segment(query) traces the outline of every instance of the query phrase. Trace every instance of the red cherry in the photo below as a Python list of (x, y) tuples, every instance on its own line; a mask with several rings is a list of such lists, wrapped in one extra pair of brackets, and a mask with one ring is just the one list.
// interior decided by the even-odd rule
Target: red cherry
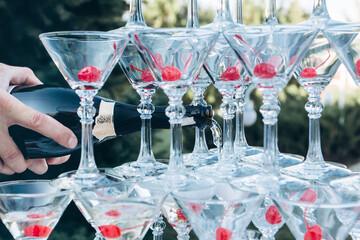
[(187, 221), (187, 219), (184, 215), (182, 211), (179, 209), (177, 209), (176, 212), (177, 216), (179, 220)]
[(322, 230), (320, 226), (318, 225), (313, 225), (312, 227), (308, 228), (308, 229), (304, 236), (304, 240), (321, 240), (322, 238)]
[(174, 66), (166, 66), (163, 70), (161, 75), (164, 81), (176, 81), (180, 79), (182, 74), (180, 70)]
[(115, 225), (103, 225), (98, 227), (101, 233), (105, 238), (111, 238), (109, 239), (118, 238), (121, 236), (121, 232), (120, 228)]
[(194, 212), (198, 214), (202, 212), (203, 208), (204, 207), (200, 204), (194, 203), (189, 203), (189, 205)]
[(218, 229), (217, 227), (216, 234), (216, 240), (230, 240), (232, 236), (233, 232), (230, 230), (225, 228), (219, 227)]
[(315, 78), (317, 75), (317, 73), (315, 69), (313, 68), (308, 67), (308, 68), (303, 69), (300, 74), (301, 77), (304, 78)]
[(235, 67), (230, 67), (228, 68), (227, 68), (225, 72), (221, 75), (221, 79), (224, 81), (235, 81), (240, 79), (240, 74), (239, 70)]
[(106, 212), (105, 215), (112, 217), (117, 217), (121, 216), (121, 213), (115, 210), (113, 210)]
[(86, 67), (85, 67), (79, 71), (78, 76), (79, 80), (89, 82), (96, 82), (100, 81), (101, 77), (101, 71), (96, 68), (97, 67), (92, 66), (88, 66)]
[(276, 206), (272, 205), (267, 210), (265, 215), (266, 219), (267, 222), (272, 225), (278, 224), (282, 222), (282, 217), (278, 210)]
[(261, 64), (257, 64), (254, 69), (254, 73), (255, 77), (257, 77), (261, 79), (270, 79), (276, 76), (277, 72), (276, 73), (275, 68), (272, 64), (266, 63), (259, 63)]
[(314, 203), (317, 199), (318, 196), (316, 192), (310, 188), (306, 190), (303, 194), (299, 201), (301, 202), (305, 202)]
[(141, 80), (144, 82), (150, 82), (154, 81), (154, 79), (148, 67), (142, 74), (141, 76)]
[(28, 237), (34, 237), (45, 238), (49, 237), (49, 236), (53, 229), (50, 227), (42, 225), (33, 225), (26, 227), (24, 230), (24, 235)]
[(358, 77), (360, 77), (360, 58), (356, 63), (356, 68)]

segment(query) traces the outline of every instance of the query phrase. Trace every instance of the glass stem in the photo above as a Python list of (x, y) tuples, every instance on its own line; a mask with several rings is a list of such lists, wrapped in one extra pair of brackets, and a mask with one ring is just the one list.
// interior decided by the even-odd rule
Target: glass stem
[(206, 140), (205, 131), (203, 130), (201, 130), (197, 127), (195, 127), (195, 142), (194, 146), (193, 153), (205, 153), (209, 152), (208, 149), (208, 145), (207, 147)]
[(218, 0), (218, 5), (216, 15), (213, 21), (214, 22), (225, 22), (225, 21), (229, 22), (233, 22), (233, 20), (230, 11), (230, 5), (229, 0)]
[(242, 0), (236, 0), (236, 22), (240, 24), (243, 24), (242, 9)]
[(172, 89), (168, 91), (166, 89), (165, 92), (169, 98), (169, 105), (166, 109), (166, 114), (169, 118), (171, 133), (170, 159), (169, 160), (168, 170), (167, 172), (170, 176), (171, 174), (176, 175), (180, 173), (185, 171), (185, 167), (183, 159), (182, 150), (182, 119), (185, 113), (185, 109), (182, 104), (182, 97), (185, 93), (187, 89), (175, 89), (177, 90)]
[(319, 164), (324, 163), (324, 160), (321, 148), (320, 122), (321, 113), (323, 109), (323, 105), (320, 100), (320, 95), (316, 93), (310, 93), (308, 100), (310, 100), (306, 103), (305, 108), (308, 113), (309, 121), (309, 147), (306, 159), (306, 163)]
[(233, 101), (233, 95), (231, 94), (224, 94), (223, 97), (223, 102), (220, 107), (221, 110), (223, 114), (224, 123), (223, 124), (223, 147), (221, 155), (221, 161), (226, 161), (227, 163), (231, 162), (233, 163), (235, 162), (235, 158), (233, 158), (234, 149), (233, 138), (233, 132), (232, 134), (233, 126), (233, 120), (236, 107), (236, 106)]
[[(206, 141), (205, 130), (201, 130), (197, 127), (195, 127), (195, 141), (194, 146), (193, 153), (207, 153), (209, 152), (208, 147)], [(191, 88), (194, 93), (194, 99), (192, 103), (192, 105), (196, 106), (200, 104), (206, 106), (208, 105), (204, 99), (203, 93), (207, 89), (205, 88), (195, 86)]]
[(140, 103), (137, 109), (140, 114), (142, 120), (141, 135), (141, 143), (139, 155), (137, 161), (145, 163), (154, 163), (155, 159), (152, 150), (151, 123), (152, 113), (154, 112), (155, 108), (152, 103), (151, 96), (155, 93), (155, 89), (141, 89), (137, 91), (141, 98)]
[(92, 133), (94, 118), (96, 110), (93, 106), (93, 97), (97, 94), (97, 90), (77, 90), (76, 92), (79, 96), (81, 100), (77, 113), (80, 118), (80, 121), (82, 125), (81, 153), (81, 157), (79, 167), (76, 174), (79, 175), (98, 173), (97, 167), (95, 161), (93, 147), (93, 137)]
[(142, 26), (146, 26), (145, 20), (144, 20), (142, 12), (142, 1), (140, 0), (130, 0), (130, 15), (126, 25), (127, 27), (133, 25)]
[(186, 27), (189, 28), (200, 28), (199, 20), (198, 17), (198, 13), (197, 0), (188, 0), (188, 8), (187, 23)]
[(236, 101), (237, 105), (236, 112), (236, 125), (234, 147), (238, 152), (238, 149), (243, 149), (244, 147), (248, 147), (248, 144), (245, 135), (244, 118), (243, 114), (245, 103), (245, 95), (242, 91), (242, 93), (236, 95)]
[(264, 129), (264, 161), (263, 168), (264, 172), (271, 174), (275, 174), (275, 175), (279, 174), (279, 170), (278, 163), (276, 157), (277, 152), (276, 151), (277, 147), (276, 134), (276, 129), (277, 117), (280, 111), (280, 108), (277, 102), (277, 96), (270, 94), (264, 94), (263, 105), (261, 106), (260, 111), (263, 117)]
[(150, 228), (152, 229), (153, 239), (154, 240), (162, 240), (163, 238), (163, 230), (165, 229), (166, 225), (163, 219), (162, 214), (161, 212), (158, 217), (156, 217)]
[(315, 17), (330, 18), (327, 8), (326, 4), (326, 0), (314, 0), (314, 3), (312, 12), (311, 17)]
[(265, 13), (264, 24), (278, 24), (278, 20), (276, 12), (276, 0), (266, 0), (265, 3), (266, 1), (265, 9)]

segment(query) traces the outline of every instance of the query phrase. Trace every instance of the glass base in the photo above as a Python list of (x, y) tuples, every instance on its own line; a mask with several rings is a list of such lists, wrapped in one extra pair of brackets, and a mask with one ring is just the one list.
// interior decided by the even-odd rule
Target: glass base
[(183, 156), (185, 165), (188, 166), (196, 168), (213, 164), (217, 162), (218, 160), (218, 155), (210, 152), (206, 152), (204, 153), (192, 153), (184, 154)]
[(344, 168), (333, 165), (325, 162), (320, 164), (316, 163), (310, 163), (306, 162), (293, 166), (282, 169), (281, 170), (282, 173), (288, 175), (298, 178), (308, 180), (312, 180), (328, 182), (334, 179), (345, 177), (350, 175), (351, 171)]
[(114, 170), (118, 175), (123, 176), (127, 178), (134, 178), (152, 176), (158, 176), (164, 173), (167, 169), (167, 165), (157, 162), (146, 163), (142, 162), (134, 161), (135, 162), (131, 162), (125, 163), (120, 166), (114, 168)]
[[(291, 166), (296, 165), (300, 163), (304, 160), (304, 157), (300, 155), (286, 153), (281, 153), (277, 155), (277, 160), (280, 168), (288, 167)], [(241, 158), (242, 161), (249, 164), (253, 164), (258, 166), (262, 166), (263, 161), (264, 157), (262, 153), (254, 155), (251, 156), (248, 156)]]
[(245, 177), (259, 173), (259, 168), (245, 164), (240, 163), (232, 164), (217, 163), (207, 166), (201, 167), (195, 170), (195, 173), (198, 173), (202, 175), (212, 177), (212, 178), (229, 179), (240, 178)]

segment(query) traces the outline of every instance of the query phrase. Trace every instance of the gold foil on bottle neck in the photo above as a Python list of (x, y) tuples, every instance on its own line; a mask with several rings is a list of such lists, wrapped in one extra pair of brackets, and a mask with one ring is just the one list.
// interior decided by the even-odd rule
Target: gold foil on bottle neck
[(108, 137), (111, 137), (116, 136), (116, 132), (115, 132), (113, 116), (115, 104), (115, 102), (111, 102), (101, 101), (100, 103), (98, 116), (95, 119), (95, 125), (93, 129), (93, 135), (100, 141)]

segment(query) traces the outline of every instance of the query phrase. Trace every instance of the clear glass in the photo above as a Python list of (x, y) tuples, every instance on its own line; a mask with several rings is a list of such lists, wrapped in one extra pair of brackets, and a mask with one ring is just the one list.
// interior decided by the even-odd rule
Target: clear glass
[(64, 211), (73, 198), (73, 192), (70, 190), (65, 190), (51, 184), (51, 181), (47, 180), (20, 180), (22, 181), (0, 182), (0, 217), (3, 222), (15, 240), (32, 239), (46, 240), (49, 236), (61, 217)]
[(298, 81), (309, 94), (308, 101), (305, 106), (309, 119), (309, 145), (306, 160), (301, 164), (286, 168), (281, 171), (286, 174), (305, 179), (325, 181), (346, 176), (350, 174), (349, 170), (325, 162), (324, 159), (321, 148), (320, 123), (321, 112), (323, 111), (323, 105), (321, 102), (320, 95), (332, 79), (341, 63), (326, 37), (320, 32), (317, 36), (302, 62), (296, 70), (295, 75)]
[(216, 31), (185, 28), (174, 28), (172, 29), (159, 29), (138, 31), (131, 33), (131, 39), (140, 52), (143, 56), (151, 71), (157, 84), (162, 88), (169, 99), (169, 105), (166, 110), (166, 115), (168, 116), (171, 127), (171, 138), (170, 158), (168, 168), (166, 175), (171, 177), (174, 181), (174, 184), (183, 184), (182, 179), (176, 177), (185, 173), (185, 167), (182, 154), (182, 137), (181, 124), (185, 111), (182, 105), (182, 97), (185, 93), (200, 71), (202, 64), (219, 35)]
[(250, 27), (245, 27), (241, 26), (232, 30), (225, 31), (225, 35), (230, 45), (235, 51), (247, 70), (254, 83), (263, 95), (263, 104), (259, 110), (263, 116), (264, 128), (264, 171), (271, 173), (277, 171), (277, 151), (276, 130), (277, 116), (280, 110), (277, 99), (277, 96), (281, 89), (286, 85), (299, 62), (303, 57), (317, 34), (318, 30), (310, 27), (291, 25), (265, 25)]
[(119, 59), (128, 41), (128, 37), (124, 34), (113, 34), (101, 32), (87, 32), (83, 31), (73, 32), (59, 32), (45, 33), (40, 35), (40, 39), (54, 62), (70, 86), (79, 96), (81, 100), (78, 112), (82, 126), (81, 153), (81, 158), (79, 167), (76, 174), (76, 178), (87, 179), (96, 179), (98, 172), (94, 158), (93, 147), (93, 137), (92, 132), (93, 118), (96, 112), (93, 106), (93, 98), (101, 88)]
[[(116, 171), (121, 175), (131, 177), (154, 176), (163, 173), (166, 169), (166, 165), (157, 162), (153, 154), (152, 148), (151, 123), (152, 113), (154, 112), (155, 108), (152, 102), (152, 96), (158, 87), (152, 76), (148, 67), (136, 49), (132, 42), (128, 43), (119, 60), (119, 64), (132, 86), (136, 90), (140, 97), (140, 103), (138, 106), (138, 111), (142, 120), (141, 134), (140, 149), (137, 161), (129, 162), (115, 168)], [(125, 27), (123, 27), (110, 31), (114, 33), (127, 33), (139, 29), (149, 29), (146, 25), (142, 13), (141, 0), (130, 0), (130, 16)]]
[(297, 240), (304, 239), (330, 239), (343, 240), (347, 237), (350, 230), (357, 220), (359, 213), (360, 199), (358, 194), (347, 189), (330, 187), (329, 185), (313, 184), (305, 188), (300, 190), (293, 191), (289, 189), (283, 188), (276, 194), (272, 196), (273, 200), (283, 216), (289, 229)]
[[(198, 171), (201, 174), (216, 176), (222, 178), (229, 178), (249, 175), (258, 172), (255, 168), (238, 163), (234, 150), (233, 127), (233, 120), (235, 116), (236, 109), (236, 105), (234, 102), (234, 98), (237, 88), (243, 85), (247, 78), (246, 73), (241, 62), (237, 58), (235, 53), (228, 44), (224, 36), (220, 34), (220, 36), (205, 62), (204, 67), (212, 80), (214, 85), (222, 95), (222, 104), (219, 106), (222, 113), (223, 123), (223, 139), (221, 153), (218, 158), (218, 162), (212, 165), (199, 168)], [(212, 23), (205, 26), (204, 29), (217, 29), (218, 31), (222, 31), (233, 28), (236, 25), (232, 19), (230, 11), (229, 0), (218, 0), (218, 6), (216, 14)]]
[[(244, 75), (245, 79), (242, 85), (237, 88), (235, 96), (236, 111), (235, 116), (235, 132), (234, 149), (235, 155), (241, 162), (246, 160), (242, 157), (258, 154), (262, 152), (262, 149), (258, 147), (253, 147), (248, 145), (245, 135), (244, 118), (243, 114), (245, 109), (246, 102), (245, 93), (248, 89), (251, 84), (250, 78)], [(243, 23), (242, 14), (242, 0), (236, 0), (236, 14), (235, 18), (237, 23), (241, 24)]]
[[(98, 168), (99, 174), (96, 181), (84, 181), (80, 182), (78, 179), (75, 182), (70, 180), (76, 175), (76, 170), (65, 172), (59, 175), (58, 179), (53, 181), (53, 185), (56, 184), (68, 189), (73, 189), (86, 186), (89, 187), (111, 185), (115, 183), (122, 183), (130, 185), (130, 180), (126, 179), (122, 176), (117, 175), (113, 168)], [(93, 220), (89, 214), (85, 211), (83, 211), (82, 203), (77, 197), (77, 195), (74, 195), (73, 200), (78, 207), (80, 211), (88, 222), (94, 229), (96, 231), (94, 240), (105, 240), (98, 227), (94, 224)], [(133, 180), (132, 185), (135, 185), (135, 182)]]
[(251, 220), (253, 213), (261, 202), (262, 196), (258, 194), (238, 189), (234, 187), (225, 181), (221, 181), (212, 185), (205, 181), (195, 183), (188, 188), (176, 189), (172, 192), (172, 195), (186, 217), (189, 221), (195, 233), (200, 240), (215, 239), (244, 239), (244, 233)]
[[(219, 34), (215, 31), (186, 28), (175, 28), (173, 29), (162, 29), (138, 31), (131, 33), (131, 39), (142, 55), (148, 65), (153, 76), (158, 85), (162, 88), (169, 99), (169, 105), (166, 110), (166, 114), (169, 118), (171, 129), (170, 140), (171, 138), (170, 158), (167, 172), (160, 178), (167, 181), (171, 188), (182, 186), (186, 186), (189, 182), (191, 177), (187, 175), (182, 154), (182, 132), (181, 125), (185, 110), (182, 104), (182, 97), (200, 72), (203, 63)], [(178, 238), (183, 239), (189, 239), (188, 233), (189, 231), (181, 222), (174, 227), (178, 234)], [(169, 216), (171, 208), (162, 207), (165, 216)], [(172, 204), (174, 201), (168, 198), (166, 202)], [(168, 206), (168, 203), (163, 206)]]
[[(209, 165), (214, 163), (218, 161), (217, 155), (210, 152), (206, 142), (205, 129), (201, 129), (195, 126), (195, 139), (193, 151), (192, 153), (184, 155), (184, 161), (186, 166), (190, 166), (195, 168), (200, 166)], [(206, 106), (207, 104), (204, 98), (203, 94), (208, 86), (212, 83), (208, 75), (203, 67), (200, 73), (193, 82), (190, 88), (194, 94), (194, 99), (191, 105), (202, 105)], [(188, 0), (188, 5), (187, 28), (200, 28), (198, 16), (197, 0)]]
[(158, 215), (162, 204), (167, 195), (165, 188), (154, 187), (157, 185), (153, 182), (149, 184), (146, 179), (144, 182), (133, 183), (128, 181), (115, 182), (112, 184), (107, 183), (103, 185), (84, 187), (76, 189), (76, 203), (80, 210), (91, 219), (92, 223), (101, 233), (105, 239), (142, 239), (150, 227), (151, 224)]

